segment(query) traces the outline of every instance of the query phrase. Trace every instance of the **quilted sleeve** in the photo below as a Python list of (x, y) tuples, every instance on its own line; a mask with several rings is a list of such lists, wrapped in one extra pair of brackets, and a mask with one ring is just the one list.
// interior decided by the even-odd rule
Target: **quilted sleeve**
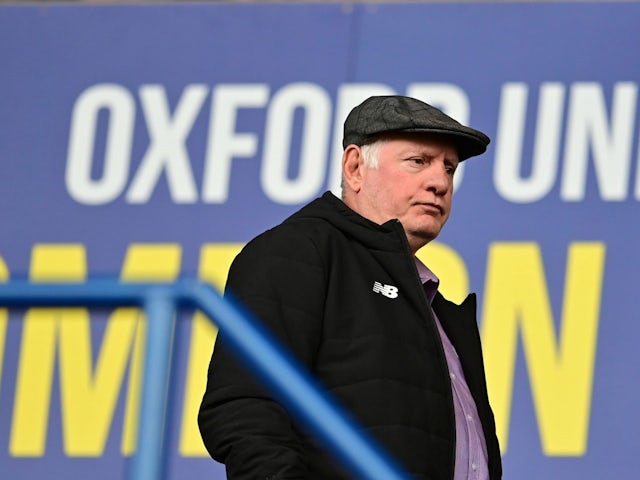
[[(224, 332), (221, 332), (215, 345), (208, 373), (208, 381), (198, 418), (200, 430), (206, 447), (213, 458), (225, 464), (229, 479), (270, 478), (307, 478), (300, 436), (284, 408), (267, 393), (237, 361), (224, 344)], [(281, 226), (262, 235), (247, 245), (234, 261), (230, 270), (226, 291), (250, 311), (307, 367), (311, 370), (321, 337), (325, 290), (325, 280), (320, 258), (312, 241), (290, 227)]]

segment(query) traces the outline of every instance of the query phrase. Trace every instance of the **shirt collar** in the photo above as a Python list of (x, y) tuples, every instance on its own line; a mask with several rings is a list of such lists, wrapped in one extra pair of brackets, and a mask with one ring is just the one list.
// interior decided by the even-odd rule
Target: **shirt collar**
[(416, 257), (414, 257), (415, 262), (416, 266), (421, 282), (424, 286), (427, 297), (430, 303), (432, 302), (438, 289), (439, 284), (439, 280), (437, 276), (423, 263)]

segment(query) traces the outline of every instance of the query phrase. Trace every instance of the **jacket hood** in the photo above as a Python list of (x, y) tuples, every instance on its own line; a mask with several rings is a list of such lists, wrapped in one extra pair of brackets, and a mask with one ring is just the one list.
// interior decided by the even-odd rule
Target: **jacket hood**
[(285, 221), (289, 222), (315, 220), (322, 220), (328, 222), (348, 237), (354, 238), (369, 248), (380, 250), (397, 251), (408, 247), (404, 231), (400, 221), (395, 218), (380, 225), (366, 218), (349, 208), (344, 202), (328, 190), (320, 197), (311, 202)]

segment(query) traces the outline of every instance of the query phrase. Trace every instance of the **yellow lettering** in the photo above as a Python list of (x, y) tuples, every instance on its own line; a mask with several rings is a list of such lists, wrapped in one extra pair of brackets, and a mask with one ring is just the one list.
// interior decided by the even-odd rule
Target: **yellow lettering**
[[(5, 308), (0, 308), (0, 386), (1, 383), (3, 368), (4, 350), (6, 342), (6, 333), (8, 321), (8, 310)], [(3, 259), (0, 256), (0, 282), (6, 282), (9, 278), (9, 272)]]
[[(133, 428), (126, 421), (136, 421), (141, 377), (144, 334), (143, 323), (138, 321), (143, 314), (136, 308), (119, 308), (108, 319), (94, 370), (92, 370), (91, 331), (89, 321), (85, 319), (82, 323), (62, 322), (60, 326), (60, 364), (63, 422), (65, 437), (65, 452), (71, 456), (100, 456), (103, 452), (113, 420), (114, 411), (122, 388), (125, 373), (131, 357), (124, 435), (132, 435)], [(131, 245), (127, 253), (121, 276), (124, 281), (171, 281), (177, 274), (180, 263), (180, 248), (175, 245), (142, 245)]]
[[(179, 451), (182, 456), (195, 457), (208, 455), (203, 445), (197, 426), (197, 415), (201, 399), (206, 386), (207, 368), (217, 333), (217, 328), (201, 312), (197, 312), (194, 316), (191, 335), (191, 343), (189, 351), (188, 367), (182, 417), (182, 423), (179, 446)], [(230, 264), (243, 246), (240, 244), (212, 244), (203, 246), (201, 251), (199, 276), (202, 280), (212, 284), (222, 291), (224, 287)]]
[(469, 288), (468, 275), (465, 263), (458, 253), (450, 247), (442, 243), (436, 242), (432, 242), (428, 244), (417, 253), (418, 258), (434, 272), (440, 280), (439, 291), (449, 300), (459, 303), (463, 301), (469, 292)]
[(94, 371), (93, 367), (91, 347), (91, 330), (88, 318), (78, 318), (72, 320), (66, 319), (58, 325), (60, 334), (59, 347), (61, 394), (65, 453), (71, 456), (98, 456), (102, 454), (112, 422), (113, 414), (128, 361), (135, 329), (135, 323), (116, 318), (110, 320), (105, 331)]
[(483, 313), (482, 334), (489, 392), (496, 418), (498, 433), (503, 451), (506, 451), (518, 336), (518, 328), (522, 333), (522, 339), (540, 431), (543, 451), (548, 455), (569, 456), (583, 455), (586, 451), (589, 419), (605, 254), (605, 245), (595, 242), (577, 242), (569, 246), (560, 332), (557, 341), (540, 250), (536, 243), (497, 243), (491, 246), (489, 253)]
[[(128, 440), (135, 440), (133, 422), (137, 421), (137, 414), (142, 363), (143, 323), (136, 321), (142, 315), (138, 309), (124, 308), (116, 310), (107, 321), (94, 371), (92, 359), (90, 318), (86, 309), (37, 309), (33, 308), (25, 317), (16, 393), (15, 410), (10, 447), (11, 454), (18, 456), (39, 456), (44, 455), (57, 336), (60, 371), (62, 420), (65, 452), (71, 456), (100, 456), (104, 450), (129, 358), (131, 362), (123, 445)], [(122, 274), (123, 279), (133, 281), (171, 281), (177, 276), (180, 264), (180, 247), (176, 245), (132, 245), (127, 253)], [(86, 261), (83, 247), (75, 245), (35, 246), (32, 258), (31, 279), (40, 281), (83, 280), (86, 276)]]
[[(13, 456), (42, 456), (45, 449), (53, 374), (56, 334), (58, 324), (63, 320), (76, 323), (88, 319), (88, 312), (82, 308), (32, 308), (27, 311), (24, 319), (18, 370), (9, 450)], [(46, 282), (55, 281), (82, 281), (86, 276), (86, 258), (83, 246), (75, 244), (64, 244), (58, 245), (40, 244), (33, 247), (29, 277), (34, 281)]]
[(0, 258), (0, 280), (5, 281), (7, 281), (9, 277), (9, 271), (3, 258), (1, 256)]

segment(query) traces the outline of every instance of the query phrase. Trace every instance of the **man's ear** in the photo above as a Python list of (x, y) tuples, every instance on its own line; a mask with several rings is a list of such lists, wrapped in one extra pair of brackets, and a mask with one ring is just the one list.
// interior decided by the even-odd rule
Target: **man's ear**
[(352, 191), (357, 192), (361, 189), (363, 173), (365, 167), (361, 149), (358, 145), (353, 144), (348, 146), (343, 153), (342, 162), (342, 170), (344, 181)]

